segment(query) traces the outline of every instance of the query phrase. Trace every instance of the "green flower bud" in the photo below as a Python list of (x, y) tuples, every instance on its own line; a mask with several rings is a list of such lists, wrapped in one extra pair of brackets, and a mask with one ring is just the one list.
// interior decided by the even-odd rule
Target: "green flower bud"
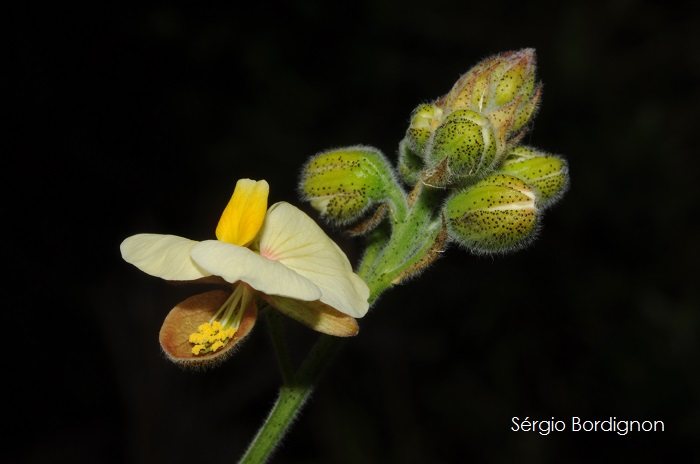
[(421, 172), (424, 168), (423, 158), (425, 157), (425, 151), (430, 139), (442, 117), (443, 113), (442, 109), (434, 105), (428, 104), (421, 104), (412, 113), (410, 125), (403, 140), (400, 142), (399, 153), (398, 171), (403, 179), (410, 184), (415, 184), (420, 178)]
[(535, 83), (535, 49), (524, 49), (517, 52), (510, 52), (488, 58), (475, 66), (459, 79), (450, 92), (436, 103), (447, 112), (462, 109), (477, 111), (491, 120), (497, 137), (503, 145), (529, 122), (537, 107), (541, 92), (541, 85)]
[(536, 191), (539, 207), (546, 208), (557, 202), (568, 188), (568, 165), (563, 158), (553, 155), (540, 152), (528, 147), (521, 146), (512, 149), (507, 153), (499, 171), (500, 172), (512, 175), (524, 180)]
[(424, 163), (422, 157), (419, 157), (414, 151), (409, 148), (409, 144), (405, 138), (399, 143), (399, 156), (397, 169), (402, 179), (409, 184), (415, 184), (420, 178), (421, 173), (424, 168)]
[(503, 253), (523, 248), (534, 238), (538, 229), (539, 217), (535, 202), (535, 195), (531, 188), (522, 180), (507, 174), (494, 174), (449, 197), (443, 208), (450, 237), (473, 252), (481, 254), (496, 253)]
[(433, 185), (442, 186), (465, 177), (482, 175), (493, 169), (496, 160), (497, 146), (492, 127), (489, 121), (478, 113), (468, 110), (457, 110), (448, 115), (436, 130), (427, 154), (427, 163), (434, 167), (427, 182)]
[(373, 147), (354, 146), (337, 150), (333, 150), (320, 153), (311, 158), (302, 171), (300, 186), (301, 193), (322, 216), (331, 222), (342, 224), (359, 219), (371, 205), (388, 199), (389, 190), (395, 186), (392, 170), (383, 155)]
[(422, 157), (429, 140), (442, 118), (443, 111), (440, 107), (430, 104), (424, 104), (417, 107), (413, 112), (411, 119), (411, 123), (406, 133), (405, 140), (408, 148), (415, 154)]

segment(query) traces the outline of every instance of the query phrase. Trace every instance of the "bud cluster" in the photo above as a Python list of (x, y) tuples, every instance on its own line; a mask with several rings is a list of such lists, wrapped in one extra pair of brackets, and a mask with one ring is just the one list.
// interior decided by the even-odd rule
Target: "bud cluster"
[[(543, 211), (559, 200), (568, 187), (568, 167), (564, 158), (518, 144), (527, 130), (540, 101), (541, 85), (535, 78), (535, 53), (532, 48), (493, 56), (480, 62), (461, 77), (447, 94), (430, 103), (420, 104), (413, 112), (405, 136), (400, 143), (396, 173), (379, 151), (369, 147), (359, 146), (319, 153), (304, 167), (300, 191), (323, 216), (336, 224), (363, 221), (358, 229), (363, 233), (377, 225), (389, 210), (395, 223), (411, 215), (416, 196), (424, 192), (424, 198), (440, 198), (432, 208), (432, 219), (416, 223), (419, 228), (430, 222), (437, 224), (432, 230), (442, 229), (449, 239), (476, 253), (501, 253), (519, 249), (530, 243), (538, 231)], [(396, 178), (416, 186), (410, 196), (405, 193)], [(426, 212), (426, 199), (418, 207)]]
[(494, 56), (480, 62), (459, 79), (448, 94), (429, 104), (420, 105), (413, 113), (410, 124), (399, 150), (399, 172), (405, 182), (413, 183), (419, 180), (430, 186), (443, 188), (451, 192), (442, 208), (452, 240), (477, 253), (506, 252), (526, 246), (537, 233), (542, 212), (560, 198), (568, 185), (568, 168), (563, 158), (518, 145), (536, 111), (541, 95), (541, 85), (535, 80), (535, 54), (533, 48)]

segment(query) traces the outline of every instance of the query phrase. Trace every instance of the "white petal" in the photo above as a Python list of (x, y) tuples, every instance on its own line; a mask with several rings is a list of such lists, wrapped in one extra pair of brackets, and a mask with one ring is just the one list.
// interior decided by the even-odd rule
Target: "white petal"
[(311, 218), (297, 208), (282, 201), (270, 207), (259, 236), (259, 244), (261, 255), (281, 263), (316, 284), (322, 291), (321, 301), (346, 314), (356, 318), (364, 316), (368, 309), (369, 289), (364, 281), (353, 273), (351, 265), (344, 253), (323, 231)]
[(120, 246), (121, 253), (124, 260), (132, 264), (145, 273), (168, 280), (181, 281), (193, 280), (211, 275), (195, 263), (190, 257), (190, 249), (198, 242), (173, 235), (147, 234), (139, 234), (126, 238)]
[(245, 282), (255, 289), (268, 295), (283, 296), (305, 301), (318, 300), (321, 296), (321, 290), (310, 280), (287, 268), (281, 263), (260, 256), (247, 248), (215, 240), (199, 242), (192, 248), (191, 255), (193, 260), (204, 269), (213, 274), (220, 276), (228, 282), (233, 283), (240, 281)]

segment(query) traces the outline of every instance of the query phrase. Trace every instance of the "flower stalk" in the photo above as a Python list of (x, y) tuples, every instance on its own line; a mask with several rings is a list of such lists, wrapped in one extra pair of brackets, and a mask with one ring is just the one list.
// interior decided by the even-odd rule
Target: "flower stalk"
[(263, 311), (268, 327), (275, 354), (284, 385), (288, 384), (292, 381), (294, 373), (292, 365), (284, 336), (283, 327), (280, 314), (269, 307), (265, 307)]
[(239, 462), (241, 464), (257, 464), (266, 462), (274, 451), (296, 416), (309, 397), (318, 381), (344, 342), (344, 338), (322, 335), (318, 340), (294, 377), (288, 382), (282, 385), (276, 401), (268, 417)]

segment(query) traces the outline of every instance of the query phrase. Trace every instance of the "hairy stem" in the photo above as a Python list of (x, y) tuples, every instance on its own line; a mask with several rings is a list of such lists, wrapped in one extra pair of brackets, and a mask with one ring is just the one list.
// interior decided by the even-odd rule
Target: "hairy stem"
[(345, 340), (344, 338), (321, 335), (299, 370), (290, 383), (282, 386), (276, 402), (268, 417), (239, 463), (244, 464), (257, 464), (267, 462), (272, 453), (303, 405), (309, 397), (315, 385)]
[(280, 313), (269, 306), (266, 306), (263, 311), (269, 328), (270, 335), (278, 364), (284, 385), (288, 384), (292, 381), (293, 375), (293, 370), (283, 331), (282, 322), (279, 318), (283, 317)]

